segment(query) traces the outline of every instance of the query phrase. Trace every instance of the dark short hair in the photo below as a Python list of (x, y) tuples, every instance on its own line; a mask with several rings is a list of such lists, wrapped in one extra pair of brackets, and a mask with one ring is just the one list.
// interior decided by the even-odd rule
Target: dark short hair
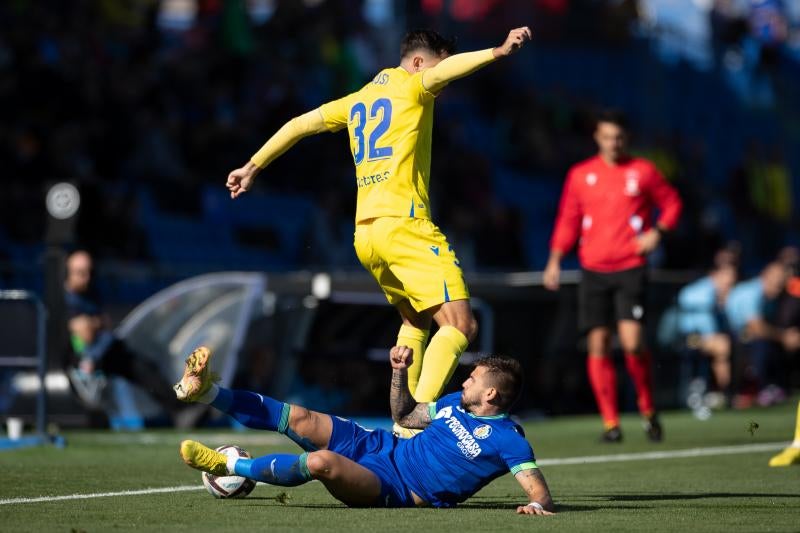
[(428, 29), (416, 29), (408, 32), (403, 38), (401, 42), (400, 53), (402, 59), (414, 51), (422, 49), (440, 57), (444, 55), (452, 55), (455, 51), (455, 38), (445, 38), (436, 31)]
[(602, 110), (596, 113), (595, 120), (595, 127), (598, 127), (600, 123), (610, 123), (615, 125), (628, 132), (628, 121), (626, 116), (622, 111), (611, 109), (605, 109), (607, 110)]
[(485, 376), (488, 376), (489, 382), (497, 391), (497, 397), (496, 404), (502, 411), (508, 411), (518, 399), (522, 390), (524, 379), (523, 369), (520, 363), (515, 359), (510, 357), (499, 355), (493, 355), (482, 358), (475, 363), (475, 367), (483, 367), (487, 369)]

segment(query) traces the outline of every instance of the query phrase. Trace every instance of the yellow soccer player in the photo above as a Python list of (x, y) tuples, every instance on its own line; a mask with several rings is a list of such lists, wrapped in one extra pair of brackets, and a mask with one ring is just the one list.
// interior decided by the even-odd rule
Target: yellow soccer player
[[(469, 294), (455, 254), (442, 233), (430, 220), (429, 187), (434, 98), (450, 83), (518, 50), (532, 36), (529, 27), (512, 29), (503, 44), (495, 48), (453, 55), (454, 43), (431, 30), (410, 31), (402, 41), (400, 66), (383, 70), (360, 90), (292, 119), (279, 129), (245, 165), (229, 174), (226, 185), (234, 199), (251, 188), (258, 173), (303, 137), (328, 131), (334, 132), (347, 127), (356, 170), (357, 202), (354, 245), (358, 258), (377, 280), (389, 301), (399, 310), (403, 321), (396, 344), (411, 347), (416, 354), (423, 354), (409, 370), (409, 386), (417, 402), (429, 402), (438, 398), (452, 374), (461, 355), (478, 331), (469, 302)], [(426, 347), (432, 318), (440, 326)]]
[(800, 403), (798, 403), (798, 409), (794, 439), (792, 443), (780, 453), (772, 457), (769, 462), (769, 466), (775, 467), (788, 466), (796, 464), (800, 465)]

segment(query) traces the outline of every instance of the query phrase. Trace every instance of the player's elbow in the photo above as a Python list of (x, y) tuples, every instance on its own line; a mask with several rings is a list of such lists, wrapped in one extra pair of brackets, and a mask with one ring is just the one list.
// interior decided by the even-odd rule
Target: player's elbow
[(392, 418), (393, 422), (401, 426), (406, 427), (408, 427), (405, 425), (409, 422), (408, 421), (407, 415), (393, 412), (392, 414)]
[(464, 333), (469, 342), (473, 342), (477, 336), (479, 330), (479, 326), (477, 320), (473, 317), (468, 321), (466, 325), (466, 330)]
[(423, 423), (417, 418), (409, 416), (401, 416), (399, 417), (393, 417), (393, 421), (398, 425), (404, 428), (409, 429), (425, 429), (429, 423)]
[(408, 413), (401, 412), (393, 407), (392, 406), (391, 413), (391, 417), (394, 423), (396, 423), (399, 425), (403, 425), (404, 420)]

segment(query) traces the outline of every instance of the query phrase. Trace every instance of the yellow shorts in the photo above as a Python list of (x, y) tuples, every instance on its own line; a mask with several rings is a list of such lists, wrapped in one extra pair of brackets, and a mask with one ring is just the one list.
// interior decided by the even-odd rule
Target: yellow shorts
[(469, 295), (458, 261), (444, 234), (428, 219), (392, 217), (380, 217), (367, 222), (356, 224), (354, 247), (359, 260), (378, 282), (390, 303), (394, 306), (406, 298), (416, 311), (422, 311), (449, 301), (468, 299)]

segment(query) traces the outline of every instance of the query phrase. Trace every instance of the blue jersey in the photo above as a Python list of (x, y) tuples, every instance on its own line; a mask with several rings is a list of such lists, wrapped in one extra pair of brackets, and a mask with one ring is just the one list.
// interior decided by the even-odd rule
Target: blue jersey
[(774, 309), (774, 302), (767, 300), (764, 294), (763, 283), (759, 276), (746, 281), (739, 283), (731, 290), (726, 302), (726, 310), (731, 327), (735, 333), (740, 334), (751, 320), (763, 319), (768, 317)]
[(421, 498), (435, 507), (449, 507), (464, 501), (494, 479), (510, 471), (514, 474), (522, 470), (536, 468), (534, 453), (521, 428), (506, 415), (479, 417), (465, 411), (460, 405), (460, 392), (441, 397), (438, 402), (429, 404), (432, 422), (424, 431), (412, 438), (398, 442), (394, 454), (395, 464), (406, 486)]

